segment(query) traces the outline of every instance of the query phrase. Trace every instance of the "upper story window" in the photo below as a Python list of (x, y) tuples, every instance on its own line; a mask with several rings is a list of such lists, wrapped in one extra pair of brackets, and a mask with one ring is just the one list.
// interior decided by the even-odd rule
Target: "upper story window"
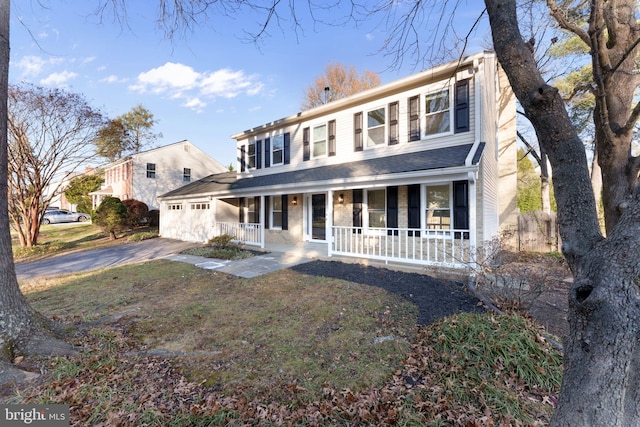
[(271, 165), (283, 164), (284, 158), (284, 135), (280, 134), (273, 137), (272, 141), (271, 160)]
[(385, 144), (386, 140), (386, 107), (382, 107), (367, 112), (367, 147), (372, 147)]
[(147, 163), (146, 166), (146, 177), (149, 178), (156, 178), (156, 164), (154, 163)]
[(312, 138), (313, 153), (313, 157), (317, 157), (326, 156), (327, 152), (327, 124), (323, 124), (318, 126), (313, 127)]
[(192, 210), (206, 210), (210, 209), (210, 203), (191, 203), (190, 205)]
[(425, 136), (435, 135), (443, 133), (449, 133), (451, 130), (451, 116), (450, 93), (450, 88), (427, 94), (425, 98), (425, 115), (426, 119), (425, 124)]
[[(313, 157), (315, 158), (319, 157), (332, 156), (336, 155), (336, 120), (331, 120), (331, 121), (303, 129), (303, 161), (309, 160)], [(286, 153), (285, 155), (285, 163), (286, 161)], [(286, 140), (285, 142), (285, 149), (286, 147)]]
[(255, 141), (249, 143), (247, 153), (247, 166), (250, 170), (251, 169), (256, 167), (256, 145)]
[(183, 168), (183, 182), (191, 182), (191, 169), (189, 168)]

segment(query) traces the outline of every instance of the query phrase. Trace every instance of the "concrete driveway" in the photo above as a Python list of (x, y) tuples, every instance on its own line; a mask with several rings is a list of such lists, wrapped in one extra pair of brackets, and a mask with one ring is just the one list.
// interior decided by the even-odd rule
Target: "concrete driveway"
[(165, 258), (197, 245), (193, 243), (161, 238), (155, 238), (137, 242), (127, 243), (109, 247), (83, 251), (51, 257), (31, 262), (16, 263), (16, 273), (19, 280), (37, 277), (43, 277), (102, 269), (125, 264), (142, 262), (148, 260)]

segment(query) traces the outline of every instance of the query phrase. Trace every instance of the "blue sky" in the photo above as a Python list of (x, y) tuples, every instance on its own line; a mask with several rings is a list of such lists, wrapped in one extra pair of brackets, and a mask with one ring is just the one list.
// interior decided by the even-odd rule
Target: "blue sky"
[[(414, 58), (406, 58), (401, 66), (395, 68), (392, 59), (380, 52), (387, 36), (380, 18), (342, 24), (343, 11), (334, 7), (315, 16), (336, 25), (314, 23), (306, 9), (306, 0), (295, 3), (303, 30), (293, 31), (289, 20), (268, 28), (269, 36), (262, 39), (258, 45), (245, 41), (245, 31), (257, 31), (260, 19), (256, 13), (244, 12), (232, 17), (216, 13), (208, 23), (196, 27), (183, 37), (168, 40), (156, 24), (157, 0), (128, 0), (127, 25), (123, 26), (108, 11), (102, 18), (94, 13), (99, 0), (12, 0), (10, 81), (56, 87), (82, 94), (93, 107), (100, 109), (112, 119), (140, 104), (153, 113), (157, 123), (154, 130), (163, 134), (154, 144), (159, 146), (187, 139), (224, 165), (235, 164), (235, 142), (230, 136), (249, 128), (299, 112), (305, 88), (324, 72), (327, 63), (335, 62), (378, 72), (384, 84), (411, 74), (423, 68), (413, 66)], [(482, 10), (482, 2), (460, 0), (455, 25), (456, 34), (465, 36)], [(484, 16), (482, 29), (475, 33), (466, 53), (474, 53), (487, 45), (486, 20)], [(427, 39), (441, 21), (436, 14), (425, 33)], [(396, 8), (400, 14), (407, 2), (398, 1)]]

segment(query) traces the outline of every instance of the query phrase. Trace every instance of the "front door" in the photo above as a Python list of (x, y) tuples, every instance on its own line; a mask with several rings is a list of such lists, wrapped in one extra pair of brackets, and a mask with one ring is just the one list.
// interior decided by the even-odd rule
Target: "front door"
[(310, 200), (309, 212), (310, 216), (308, 223), (309, 227), (308, 234), (312, 240), (326, 240), (326, 194), (312, 194)]

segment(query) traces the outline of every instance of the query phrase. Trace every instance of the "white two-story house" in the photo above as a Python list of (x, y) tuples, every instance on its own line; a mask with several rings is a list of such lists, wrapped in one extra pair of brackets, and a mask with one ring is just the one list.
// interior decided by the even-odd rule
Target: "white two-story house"
[(212, 173), (219, 173), (229, 170), (186, 139), (175, 143), (129, 155), (123, 158), (100, 167), (104, 175), (105, 180), (100, 190), (91, 193), (94, 210), (106, 196), (116, 197), (122, 200), (133, 199), (144, 202), (150, 210), (159, 209), (158, 196), (204, 177)]
[(161, 236), (202, 242), (218, 234), (231, 234), (244, 243), (268, 248), (271, 243), (298, 245), (303, 242), (316, 242), (326, 245), (327, 254), (431, 265), (463, 266), (473, 261), (483, 244), (517, 223), (516, 192), (516, 155), (515, 98), (493, 52), (482, 52), (330, 103), (252, 128), (234, 135), (238, 152), (238, 172), (214, 174), (161, 196)]

